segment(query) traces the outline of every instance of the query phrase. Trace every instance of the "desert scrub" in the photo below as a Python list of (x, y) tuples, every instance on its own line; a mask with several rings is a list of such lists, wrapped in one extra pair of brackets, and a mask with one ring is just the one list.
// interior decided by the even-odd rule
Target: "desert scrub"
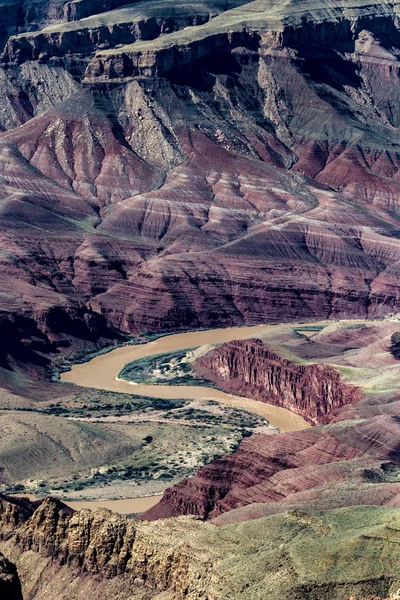
[(192, 367), (193, 363), (203, 354), (212, 347), (204, 346), (199, 348), (186, 349), (173, 352), (160, 354), (147, 357), (131, 362), (124, 366), (118, 375), (121, 378), (141, 384), (162, 384), (203, 386), (214, 387), (211, 382), (198, 376), (194, 371)]
[(160, 399), (149, 397), (103, 391), (91, 390), (88, 389), (78, 393), (71, 398), (67, 398), (41, 405), (41, 413), (63, 416), (84, 417), (92, 416), (96, 417), (115, 414), (119, 411), (121, 414), (138, 413), (157, 411), (167, 411), (184, 407), (188, 401), (179, 399), (174, 400), (164, 399)]

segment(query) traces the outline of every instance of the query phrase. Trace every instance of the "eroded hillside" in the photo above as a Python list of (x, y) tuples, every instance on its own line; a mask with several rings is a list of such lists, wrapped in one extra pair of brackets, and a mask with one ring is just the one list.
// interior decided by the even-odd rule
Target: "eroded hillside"
[[(360, 0), (271, 1), (138, 2), (130, 5), (120, 0), (4, 1), (0, 3), (0, 278), (0, 356), (2, 437), (0, 481), (3, 486), (28, 481), (32, 491), (68, 488), (72, 481), (83, 487), (107, 464), (109, 480), (149, 476), (149, 466), (177, 472), (180, 479), (217, 455), (225, 455), (169, 489), (160, 503), (144, 515), (155, 522), (139, 522), (106, 512), (75, 512), (53, 499), (37, 502), (1, 497), (0, 524), (0, 585), (23, 600), (107, 598), (257, 599), (266, 594), (272, 600), (343, 600), (351, 596), (395, 597), (400, 585), (398, 547), (399, 465), (398, 334), (394, 322), (353, 332), (328, 329), (310, 339), (301, 332), (281, 346), (290, 356), (280, 359), (279, 375), (286, 374), (286, 387), (274, 386), (283, 405), (288, 390), (315, 423), (330, 409), (330, 424), (275, 436), (265, 431), (244, 440), (235, 454), (229, 454), (245, 434), (233, 422), (239, 415), (225, 412), (217, 418), (209, 406), (185, 415), (187, 423), (124, 425), (125, 412), (144, 420), (147, 399), (101, 395), (48, 381), (54, 368), (134, 333), (140, 343), (148, 333), (259, 323), (382, 317), (399, 312), (399, 179), (400, 147), (399, 78), (400, 30), (398, 5), (381, 0), (373, 4)], [(235, 349), (235, 360), (241, 367), (228, 383), (256, 394), (271, 380), (250, 367), (242, 346)], [(340, 380), (335, 368), (348, 377), (358, 375), (363, 394), (342, 402), (351, 387)], [(321, 408), (311, 397), (325, 382), (336, 389)], [(159, 409), (173, 419), (183, 405), (176, 402)], [(290, 363), (291, 355), (316, 363), (307, 369)], [(172, 431), (180, 463), (170, 460)], [(278, 361), (273, 345), (265, 360)], [(324, 356), (334, 367), (317, 365)]]
[(37, 347), (51, 349), (84, 338), (86, 344), (122, 332), (137, 332), (317, 317), (378, 316), (397, 311), (399, 245), (397, 208), (399, 200), (398, 62), (399, 42), (397, 7), (382, 1), (372, 6), (361, 3), (275, 3), (258, 1), (239, 6), (227, 3), (178, 5), (146, 2), (67, 22), (68, 3), (55, 25), (9, 37), (2, 58), (2, 103), (0, 144), (2, 267), (2, 325), (8, 336), (2, 342), (4, 353), (21, 354), (20, 339), (34, 339)]

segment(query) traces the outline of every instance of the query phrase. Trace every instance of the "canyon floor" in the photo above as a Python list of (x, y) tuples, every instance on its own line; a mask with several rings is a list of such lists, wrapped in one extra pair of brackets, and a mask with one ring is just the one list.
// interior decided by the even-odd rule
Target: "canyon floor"
[[(400, 328), (398, 320), (400, 293), (400, 107), (400, 5), (386, 0), (206, 0), (167, 2), (163, 0), (0, 0), (0, 573), (0, 591), (14, 600), (149, 599), (344, 600), (372, 596), (394, 599), (400, 587), (398, 545), (400, 494)], [(74, 501), (118, 500), (155, 494), (164, 496), (138, 519), (101, 510), (75, 510), (48, 496)], [(42, 498), (38, 502), (20, 497), (21, 492)]]

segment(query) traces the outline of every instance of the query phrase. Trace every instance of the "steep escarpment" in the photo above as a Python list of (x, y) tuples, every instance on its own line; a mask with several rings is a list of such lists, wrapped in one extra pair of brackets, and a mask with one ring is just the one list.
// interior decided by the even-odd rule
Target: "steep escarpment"
[[(104, 5), (75, 2), (61, 22), (47, 28), (10, 37), (1, 66), (0, 167), (2, 273), (5, 283), (0, 307), (8, 323), (25, 316), (31, 341), (35, 331), (58, 344), (76, 346), (77, 341), (65, 335), (67, 328), (95, 340), (115, 330), (131, 333), (330, 317), (380, 317), (395, 310), (399, 300), (397, 269), (400, 259), (397, 208), (400, 204), (399, 163), (400, 152), (397, 8), (381, 0), (373, 6), (347, 1), (336, 8), (323, 1), (309, 4), (199, 2), (194, 5), (141, 2), (129, 8), (110, 4), (108, 13), (95, 14)], [(13, 334), (18, 348), (24, 338), (17, 325)], [(91, 16), (73, 12), (85, 4)], [(155, 36), (151, 43), (138, 37)]]
[(386, 504), (400, 506), (400, 487), (395, 477), (388, 476), (384, 463), (393, 463), (395, 473), (398, 466), (399, 449), (398, 445), (399, 423), (398, 418), (389, 416), (393, 408), (389, 401), (387, 406), (380, 404), (379, 416), (363, 419), (356, 423), (345, 421), (333, 425), (277, 435), (255, 435), (243, 441), (235, 454), (223, 457), (199, 470), (195, 477), (183, 481), (166, 491), (160, 503), (145, 513), (145, 518), (154, 519), (192, 513), (207, 518), (212, 518), (227, 512), (240, 507), (249, 507), (249, 511), (243, 510), (237, 520), (251, 518), (251, 504), (264, 503), (266, 513), (284, 511), (288, 505), (302, 506), (307, 505), (320, 509), (361, 504)]
[[(211, 550), (208, 556), (197, 555), (199, 563), (195, 564), (185, 541), (177, 542), (180, 529), (195, 540), (198, 536), (200, 528), (197, 522), (170, 523), (170, 527), (164, 527), (144, 525), (112, 513), (104, 508), (93, 512), (86, 510), (75, 512), (59, 502), (50, 498), (43, 501), (38, 507), (31, 504), (30, 514), (26, 514), (20, 501), (14, 501), (3, 496), (0, 503), (0, 534), (3, 540), (14, 540), (19, 550), (34, 552), (60, 565), (68, 565), (67, 573), (63, 575), (68, 588), (69, 578), (96, 575), (102, 579), (123, 577), (119, 584), (126, 594), (133, 594), (135, 598), (147, 598), (151, 592), (169, 590), (175, 593), (175, 597), (201, 597), (214, 578), (209, 571), (211, 556), (216, 553)], [(46, 580), (46, 568), (42, 579)], [(23, 498), (22, 503), (28, 504)], [(75, 593), (70, 588), (69, 593)]]
[(330, 414), (343, 406), (361, 400), (361, 391), (342, 382), (337, 371), (328, 365), (298, 365), (269, 351), (260, 340), (253, 340), (234, 341), (214, 349), (198, 360), (195, 366), (196, 371), (226, 391), (239, 394), (284, 407), (304, 417), (314, 424), (328, 422)]
[[(354, 41), (363, 30), (373, 30), (377, 38), (386, 38), (389, 44), (398, 43), (399, 37), (394, 22), (397, 17), (397, 9), (384, 1), (373, 5), (368, 2), (354, 3), (345, 1), (333, 8), (326, 2), (302, 4), (294, 1), (281, 5), (277, 2), (266, 0), (257, 0), (243, 6), (233, 7), (228, 11), (203, 25), (184, 32), (177, 32), (165, 38), (160, 38), (153, 44), (130, 44), (118, 49), (99, 51), (88, 71), (88, 76), (124, 77), (132, 75), (155, 76), (165, 75), (174, 68), (183, 66), (213, 54), (222, 46), (225, 52), (230, 52), (241, 44), (249, 50), (257, 50), (262, 54), (271, 54), (290, 48), (301, 58), (315, 55), (314, 51), (328, 60), (337, 59), (337, 51), (351, 52), (354, 48)], [(120, 64), (122, 60), (131, 68), (124, 72), (102, 66), (102, 62)]]
[[(74, 55), (90, 55), (99, 49), (105, 49), (132, 43), (138, 40), (151, 40), (163, 35), (189, 27), (203, 24), (226, 10), (228, 3), (224, 0), (206, 3), (199, 1), (190, 5), (181, 0), (168, 9), (166, 5), (159, 2), (153, 3), (141, 2), (114, 10), (111, 2), (104, 14), (87, 15), (82, 22), (82, 17), (60, 24), (47, 27), (37, 32), (26, 33), (10, 37), (5, 48), (2, 58), (3, 63), (17, 62), (21, 63), (39, 58), (43, 62), (56, 57), (63, 57), (67, 54)], [(239, 2), (228, 4), (232, 7)]]
[[(101, 337), (103, 325), (130, 333), (331, 317), (379, 317), (396, 310), (399, 298), (397, 273), (400, 256), (397, 210), (400, 200), (398, 173), (400, 150), (397, 65), (398, 41), (396, 8), (382, 1), (372, 7), (346, 2), (334, 9), (323, 1), (314, 5), (198, 3), (189, 10), (186, 4), (126, 7), (10, 38), (0, 72), (4, 110), (0, 116), (0, 165), (2, 270), (5, 283), (1, 306), (10, 321), (22, 313), (43, 335), (74, 345), (56, 323), (95, 338)], [(119, 32), (124, 23), (151, 22), (157, 9), (157, 30), (151, 43), (141, 40), (116, 48), (137, 31)]]
[[(128, 7), (123, 0), (5, 2), (0, 18), (0, 104), (0, 372), (2, 385), (21, 392), (29, 387), (34, 401), (42, 397), (41, 382), (56, 356), (82, 351), (135, 334), (277, 321), (380, 317), (396, 312), (399, 304), (400, 108), (398, 5), (382, 0), (309, 1), (203, 2), (141, 2)], [(304, 370), (254, 351), (254, 366), (231, 349), (219, 366), (231, 369), (236, 382), (245, 380), (246, 392), (289, 404), (316, 422), (335, 420), (306, 431), (280, 435), (256, 435), (244, 440), (236, 454), (223, 457), (167, 491), (162, 502), (146, 515), (150, 519), (191, 514), (214, 521), (212, 525), (190, 517), (139, 523), (103, 511), (74, 513), (53, 499), (38, 504), (1, 498), (1, 552), (17, 567), (25, 596), (31, 600), (111, 597), (144, 600), (162, 594), (173, 598), (342, 600), (352, 595), (388, 597), (398, 590), (398, 528), (395, 507), (399, 507), (399, 401), (394, 391), (382, 394), (376, 377), (368, 395), (359, 401), (328, 368)], [(14, 446), (4, 456), (26, 480), (32, 467), (46, 469), (52, 460), (74, 473), (82, 470), (73, 455), (84, 442), (88, 468), (99, 464), (111, 445), (110, 431), (88, 427), (71, 447), (66, 439), (78, 426), (66, 425), (53, 445), (54, 429), (65, 421), (36, 415), (32, 402), (22, 416), (4, 414), (4, 428), (16, 425), (25, 442), (24, 465)], [(118, 448), (122, 456), (132, 451), (128, 439)], [(272, 366), (266, 379), (260, 366), (266, 360)], [(364, 360), (376, 360), (370, 348)]]
[[(364, 596), (370, 592), (385, 597), (397, 591), (399, 585), (398, 566), (398, 512), (390, 508), (368, 507), (325, 512), (292, 510), (283, 515), (275, 515), (244, 524), (219, 527), (188, 517), (153, 523), (136, 522), (101, 509), (92, 512), (85, 510), (74, 513), (53, 499), (47, 499), (24, 516), (10, 529), (9, 512), (19, 513), (19, 501), (3, 498), (0, 510), (0, 546), (3, 552), (14, 559), (21, 572), (22, 592), (33, 600), (42, 600), (47, 597), (76, 600), (84, 593), (87, 598), (107, 597), (143, 600), (164, 595), (174, 600), (185, 598), (196, 600), (211, 598), (218, 600), (238, 599), (255, 600), (263, 594), (274, 600), (282, 598), (311, 600), (317, 596), (323, 600), (342, 600), (353, 595)], [(365, 561), (371, 562), (371, 568), (365, 573)], [(377, 553), (383, 557), (380, 561), (371, 560)], [(6, 506), (11, 502), (14, 506), (11, 512)], [(336, 568), (332, 571), (332, 560)]]

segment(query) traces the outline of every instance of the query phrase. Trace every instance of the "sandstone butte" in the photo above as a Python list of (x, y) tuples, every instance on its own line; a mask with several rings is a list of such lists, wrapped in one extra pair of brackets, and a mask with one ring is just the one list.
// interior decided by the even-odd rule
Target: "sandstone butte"
[[(61, 397), (67, 388), (48, 379), (62, 357), (78, 356), (137, 335), (247, 324), (346, 318), (380, 318), (399, 311), (399, 212), (400, 196), (399, 5), (385, 0), (276, 0), (187, 2), (141, 1), (131, 5), (119, 0), (1, 0), (0, 5), (0, 353), (1, 403), (8, 409), (32, 407), (45, 396)], [(315, 425), (308, 430), (277, 435), (256, 434), (244, 440), (236, 453), (222, 457), (167, 491), (162, 501), (137, 522), (105, 511), (72, 511), (53, 498), (37, 503), (0, 497), (0, 592), (18, 600), (76, 600), (80, 598), (191, 599), (340, 600), (375, 597), (395, 599), (399, 587), (399, 481), (400, 398), (398, 389), (365, 395), (343, 383), (330, 367), (299, 367), (254, 343), (231, 343), (204, 358), (197, 367), (226, 389), (285, 405), (305, 415)], [(317, 391), (324, 404), (314, 402)]]

